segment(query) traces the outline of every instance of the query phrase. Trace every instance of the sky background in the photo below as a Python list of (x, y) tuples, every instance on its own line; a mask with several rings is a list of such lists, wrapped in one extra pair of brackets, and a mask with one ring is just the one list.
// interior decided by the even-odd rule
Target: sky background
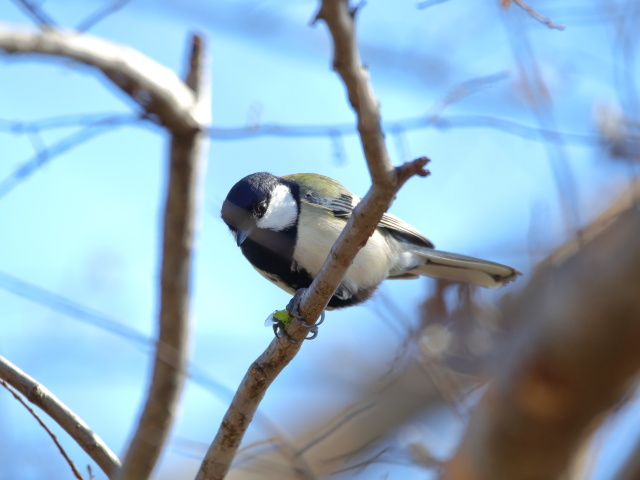
[[(625, 32), (634, 31), (640, 11), (633, 1), (539, 1), (530, 3), (566, 30), (551, 30), (514, 7), (505, 12), (497, 2), (450, 0), (422, 9), (416, 1), (370, 2), (357, 14), (358, 40), (380, 105), (392, 160), (397, 164), (425, 155), (432, 159), (429, 179), (414, 178), (402, 189), (391, 211), (421, 230), (438, 248), (510, 264), (526, 275), (506, 291), (519, 290), (538, 260), (617, 197), (627, 184), (631, 167), (610, 160), (598, 129), (604, 120), (616, 125), (616, 112), (638, 115), (633, 84), (639, 68)], [(79, 116), (132, 115), (137, 107), (90, 68), (48, 57), (0, 57), (0, 183), (0, 342), (0, 353), (41, 382), (75, 410), (119, 454), (127, 445), (147, 384), (156, 311), (161, 218), (166, 177), (167, 137), (150, 124), (113, 127), (55, 157), (36, 156), (82, 129), (76, 125), (26, 132), (18, 126), (43, 119)], [(204, 34), (211, 54), (213, 128), (193, 280), (192, 358), (200, 374), (216, 384), (188, 380), (171, 442), (162, 460), (157, 479), (179, 470), (189, 478), (216, 430), (229, 398), (250, 363), (264, 350), (274, 334), (262, 322), (273, 310), (284, 308), (290, 296), (262, 279), (244, 259), (218, 214), (227, 192), (241, 177), (261, 170), (277, 174), (315, 172), (334, 177), (359, 196), (367, 191), (369, 179), (342, 84), (330, 67), (330, 44), (324, 24), (309, 25), (318, 5), (311, 1), (209, 1), (134, 0), (90, 29), (90, 33), (135, 49), (181, 74), (190, 31)], [(305, 424), (309, 412), (290, 408), (305, 403), (316, 418), (329, 417), (353, 401), (371, 376), (384, 375), (405, 337), (391, 326), (382, 298), (394, 304), (396, 313), (410, 325), (432, 283), (422, 280), (387, 282), (367, 305), (328, 314), (317, 341), (308, 342), (267, 394), (260, 411), (293, 436)], [(39, 427), (7, 393), (0, 393), (1, 478), (68, 478), (68, 471)], [(42, 5), (58, 25), (73, 28), (107, 2), (49, 0)], [(612, 451), (622, 452), (640, 428), (640, 413), (631, 407), (601, 435)], [(447, 454), (460, 428), (455, 421), (423, 438), (439, 457)], [(30, 28), (31, 22), (14, 2), (1, 2), (0, 22)], [(283, 135), (247, 135), (229, 140), (230, 129), (270, 125), (283, 125)], [(10, 188), (2, 188), (18, 167), (40, 157), (42, 165)], [(425, 472), (413, 467), (381, 466), (372, 471), (380, 477), (388, 470), (405, 478), (423, 478)], [(592, 478), (605, 479), (617, 456), (609, 456)], [(80, 466), (89, 461), (65, 437), (65, 445)], [(541, 141), (540, 129), (561, 132), (552, 143)], [(42, 454), (52, 460), (46, 468), (31, 460)], [(316, 126), (314, 136), (299, 134), (301, 126)], [(254, 440), (265, 435), (255, 426), (247, 436)], [(481, 292), (487, 302), (506, 292)]]

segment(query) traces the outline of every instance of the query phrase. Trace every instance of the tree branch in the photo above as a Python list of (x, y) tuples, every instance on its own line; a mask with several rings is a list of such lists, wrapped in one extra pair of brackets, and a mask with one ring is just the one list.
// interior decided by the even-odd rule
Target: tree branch
[(169, 181), (164, 218), (163, 246), (159, 324), (159, 337), (157, 342), (153, 375), (139, 423), (124, 460), (119, 479), (123, 480), (148, 478), (155, 465), (173, 422), (187, 366), (187, 344), (189, 321), (189, 302), (192, 254), (201, 184), (206, 157), (205, 133), (210, 115), (210, 105), (207, 82), (202, 78), (205, 74), (205, 56), (202, 39), (194, 35), (187, 76), (187, 84), (196, 99), (195, 110), (199, 110), (198, 116), (206, 120), (199, 129), (186, 132), (172, 130), (169, 167)]
[(193, 92), (174, 72), (132, 49), (109, 42), (90, 35), (48, 29), (41, 32), (35, 32), (0, 26), (0, 51), (12, 54), (42, 54), (74, 59), (86, 65), (98, 68), (119, 88), (125, 92), (151, 115), (157, 116), (160, 122), (174, 132), (186, 133), (200, 128), (206, 119), (198, 118), (196, 110), (196, 100)]
[(40, 28), (44, 30), (56, 27), (56, 22), (42, 9), (38, 3), (27, 0), (14, 0), (14, 3), (20, 7), (34, 22)]
[(32, 403), (41, 409), (63, 428), (75, 441), (96, 463), (110, 478), (120, 467), (120, 461), (99, 436), (92, 431), (84, 421), (80, 418), (54, 395), (35, 380), (6, 359), (0, 356), (0, 377), (19, 392)]
[(132, 0), (115, 0), (110, 3), (97, 10), (90, 15), (77, 25), (76, 29), (81, 32), (85, 32), (94, 26), (108, 16), (121, 9), (128, 4)]
[(517, 319), (525, 327), (510, 341), (511, 351), (501, 356), (502, 368), (497, 377), (488, 387), (475, 410), (458, 451), (448, 464), (444, 478), (454, 480), (528, 480), (557, 478), (565, 470), (584, 437), (597, 425), (596, 420), (624, 396), (640, 367), (640, 302), (637, 295), (640, 290), (640, 245), (637, 241), (637, 233), (640, 229), (640, 210), (635, 199), (623, 213), (610, 213), (595, 222), (574, 241), (560, 249), (537, 273), (522, 293), (504, 308), (505, 318)]
[(0, 380), (0, 385), (6, 389), (34, 418), (50, 437), (69, 466), (77, 480), (84, 480), (77, 468), (60, 443), (55, 435), (37, 414), (14, 389), (7, 384), (4, 380)]
[[(391, 164), (384, 141), (377, 101), (369, 84), (366, 72), (360, 63), (356, 43), (352, 12), (349, 8), (347, 0), (324, 0), (317, 16), (326, 22), (334, 40), (334, 65), (346, 85), (349, 98), (357, 116), (359, 131), (367, 164), (373, 180), (373, 186), (357, 207), (331, 251), (319, 273), (303, 296), (300, 305), (300, 313), (307, 324), (312, 325), (324, 310), (355, 256), (374, 231), (382, 215), (389, 207), (397, 191), (409, 177), (415, 174), (425, 176), (429, 173), (424, 168), (428, 160), (424, 157), (394, 169)], [(293, 344), (286, 340), (274, 339), (265, 351), (251, 366), (243, 379), (199, 470), (197, 480), (221, 479), (225, 477), (245, 433), (267, 389), (276, 377), (298, 352), (308, 330), (294, 321), (287, 332), (299, 344)]]
[(503, 8), (508, 8), (512, 2), (516, 4), (534, 19), (552, 29), (563, 30), (566, 28), (561, 25), (556, 24), (546, 17), (542, 15), (536, 11), (531, 7), (523, 0), (502, 0)]

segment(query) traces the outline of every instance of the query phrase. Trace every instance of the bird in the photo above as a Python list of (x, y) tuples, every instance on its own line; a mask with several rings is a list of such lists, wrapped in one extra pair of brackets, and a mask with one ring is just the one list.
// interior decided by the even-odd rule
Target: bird
[[(335, 179), (315, 173), (305, 173), (277, 176), (264, 171), (245, 176), (232, 187), (222, 205), (221, 216), (228, 227), (243, 255), (262, 276), (290, 294), (309, 286), (317, 274), (360, 199)], [(488, 288), (500, 288), (522, 274), (512, 267), (481, 259), (434, 249), (434, 244), (412, 226), (392, 214), (385, 213), (370, 238), (357, 254), (327, 306), (327, 310), (343, 308), (359, 304), (369, 299), (380, 284), (387, 279), (408, 279), (424, 276), (468, 283)]]

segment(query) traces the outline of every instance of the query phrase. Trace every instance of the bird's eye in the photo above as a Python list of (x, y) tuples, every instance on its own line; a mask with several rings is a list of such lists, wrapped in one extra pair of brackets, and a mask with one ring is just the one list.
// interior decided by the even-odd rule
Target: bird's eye
[(254, 210), (255, 215), (259, 218), (263, 216), (266, 212), (267, 208), (267, 202), (263, 200), (255, 205)]

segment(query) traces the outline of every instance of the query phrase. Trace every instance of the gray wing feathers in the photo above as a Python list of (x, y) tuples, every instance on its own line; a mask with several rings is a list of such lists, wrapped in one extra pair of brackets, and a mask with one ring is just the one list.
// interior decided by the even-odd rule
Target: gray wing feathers
[(467, 282), (488, 288), (498, 288), (512, 281), (521, 274), (518, 270), (508, 266), (476, 258), (432, 249), (420, 248), (411, 251), (426, 260), (426, 264), (411, 270), (407, 273), (447, 279), (454, 281)]

